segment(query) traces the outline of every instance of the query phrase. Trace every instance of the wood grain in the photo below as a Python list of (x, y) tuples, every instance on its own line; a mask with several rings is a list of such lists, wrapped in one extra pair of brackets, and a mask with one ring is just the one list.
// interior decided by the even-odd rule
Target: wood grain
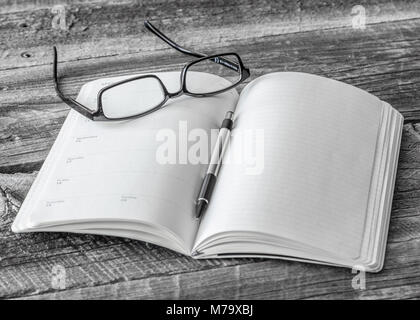
[[(419, 112), (417, 103), (420, 94), (417, 90), (420, 72), (420, 59), (417, 53), (419, 46), (418, 29), (420, 19), (407, 20), (375, 24), (362, 31), (353, 29), (349, 27), (328, 29), (324, 30), (320, 36), (320, 30), (289, 34), (282, 34), (250, 38), (230, 37), (235, 40), (234, 45), (222, 40), (213, 48), (206, 48), (200, 43), (190, 43), (190, 47), (203, 51), (238, 51), (252, 70), (252, 78), (274, 71), (300, 71), (313, 73), (337, 79), (360, 87), (387, 101), (402, 112), (407, 120), (414, 121), (419, 120)], [(46, 50), (43, 64), (26, 68), (15, 68), (3, 71), (0, 76), (0, 85), (4, 88), (0, 105), (0, 115), (5, 118), (5, 125), (0, 128), (0, 137), (4, 142), (0, 147), (3, 155), (0, 160), (0, 172), (6, 173), (19, 172), (29, 172), (39, 169), (53, 142), (65, 117), (67, 108), (56, 97), (51, 81), (51, 57), (50, 50)], [(154, 71), (177, 70), (186, 62), (185, 57), (164, 46), (161, 42), (153, 38), (154, 43), (135, 54), (120, 53), (116, 56), (96, 57), (96, 44), (89, 43), (82, 45), (78, 42), (58, 47), (62, 53), (60, 68), (65, 76), (64, 83), (66, 92), (75, 96), (83, 83), (99, 77), (123, 74), (130, 74)], [(91, 57), (76, 61), (66, 61), (66, 53), (83, 46), (84, 54), (90, 53)], [(151, 36), (143, 37), (144, 29), (139, 22), (142, 38), (151, 38)], [(213, 34), (223, 34), (223, 30), (215, 30)], [(163, 48), (152, 52), (150, 48), (156, 47)], [(206, 40), (213, 37), (201, 36)], [(115, 51), (116, 43), (111, 46)], [(179, 30), (175, 35), (183, 33)]]
[[(110, 298), (248, 298), (325, 299), (420, 298), (420, 85), (420, 3), (416, 1), (288, 1), (120, 1), (37, 1), (5, 0), (0, 7), (0, 156), (0, 298), (67, 299)], [(405, 124), (384, 270), (378, 274), (367, 274), (366, 291), (354, 290), (351, 285), (352, 273), (348, 270), (293, 262), (252, 259), (233, 259), (196, 261), (165, 249), (135, 241), (111, 237), (46, 233), (14, 235), (9, 227), (16, 214), (60, 129), (69, 109), (56, 98), (51, 81), (51, 45), (57, 45), (60, 53), (60, 66), (66, 93), (76, 95), (82, 83), (99, 77), (164, 70), (178, 70), (187, 60), (145, 31), (141, 24), (146, 16), (180, 43), (203, 52), (238, 51), (252, 71), (252, 78), (274, 71), (302, 71), (326, 76), (358, 86), (389, 102), (405, 115)], [(60, 3), (66, 5), (69, 24), (67, 30), (53, 30), (51, 8)], [(365, 30), (352, 29), (351, 7), (361, 3), (367, 10), (367, 25)], [(55, 290), (52, 286), (52, 269), (56, 264), (66, 268), (66, 290)]]

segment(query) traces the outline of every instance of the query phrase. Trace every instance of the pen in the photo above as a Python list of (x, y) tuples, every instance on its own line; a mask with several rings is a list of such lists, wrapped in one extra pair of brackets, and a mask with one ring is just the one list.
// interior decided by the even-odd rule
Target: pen
[(199, 195), (197, 199), (196, 206), (196, 218), (199, 219), (208, 205), (215, 185), (221, 164), (222, 160), (229, 138), (232, 127), (233, 121), (233, 112), (229, 111), (225, 114), (225, 118), (222, 123), (211, 157), (207, 172), (202, 184)]

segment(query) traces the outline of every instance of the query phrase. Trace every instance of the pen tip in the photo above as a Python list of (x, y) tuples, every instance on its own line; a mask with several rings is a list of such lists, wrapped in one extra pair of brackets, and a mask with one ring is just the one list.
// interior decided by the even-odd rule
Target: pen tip
[(226, 119), (232, 120), (233, 118), (234, 113), (232, 111), (228, 111), (225, 116), (225, 120)]
[(198, 219), (200, 218), (205, 207), (205, 202), (200, 200), (200, 201), (197, 202), (196, 207), (196, 218)]

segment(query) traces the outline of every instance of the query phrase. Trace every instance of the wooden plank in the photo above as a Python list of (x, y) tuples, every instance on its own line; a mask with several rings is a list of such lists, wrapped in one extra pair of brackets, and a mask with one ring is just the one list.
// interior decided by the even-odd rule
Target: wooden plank
[[(0, 265), (0, 296), (11, 298), (23, 296), (38, 298), (119, 298), (123, 291), (126, 298), (291, 298), (371, 298), (375, 297), (392, 298), (402, 297), (411, 298), (419, 297), (418, 285), (420, 278), (420, 197), (420, 156), (418, 152), (420, 145), (420, 124), (405, 124), (389, 237), (384, 271), (378, 274), (366, 274), (366, 291), (356, 291), (351, 286), (352, 275), (351, 270), (291, 262), (254, 259), (196, 261), (159, 247), (125, 239), (84, 235), (42, 234), (15, 235), (10, 230), (10, 225), (36, 174), (22, 174), (0, 175), (3, 205), (0, 201), (1, 231), (0, 246), (1, 250)], [(60, 292), (51, 287), (53, 265), (63, 265), (66, 269), (68, 290)]]
[[(377, 1), (364, 4), (367, 14), (367, 29), (353, 30), (351, 10), (358, 1), (198, 1), (120, 1), (39, 1), (5, 0), (0, 9), (0, 188), (0, 297), (5, 298), (220, 298), (361, 298), (419, 298), (420, 271), (420, 161), (419, 157), (420, 131), (419, 85), (420, 67), (420, 3), (416, 1)], [(68, 110), (57, 98), (52, 89), (50, 46), (58, 43), (60, 50), (60, 68), (66, 76), (64, 82), (65, 91), (75, 96), (83, 83), (98, 77), (164, 70), (177, 70), (186, 60), (183, 56), (174, 52), (142, 28), (142, 22), (146, 16), (181, 43), (204, 52), (238, 51), (256, 76), (275, 71), (303, 71), (334, 78), (360, 87), (389, 102), (403, 113), (409, 123), (405, 125), (391, 221), (385, 268), (380, 274), (367, 274), (367, 289), (359, 292), (351, 287), (352, 274), (349, 270), (300, 263), (254, 259), (196, 261), (165, 249), (131, 240), (100, 236), (38, 233), (16, 235), (11, 232), (10, 226), (64, 120)], [(67, 30), (56, 30), (51, 27), (52, 6), (65, 3), (69, 24)], [(52, 286), (52, 268), (58, 264), (66, 268), (66, 291), (55, 290)]]
[[(417, 53), (420, 49), (420, 19), (401, 21), (371, 26), (367, 31), (354, 30), (350, 28), (331, 29), (321, 32), (313, 31), (288, 35), (280, 35), (253, 39), (253, 45), (249, 47), (249, 39), (238, 40), (234, 47), (221, 44), (214, 50), (221, 51), (237, 50), (252, 70), (252, 78), (275, 71), (297, 71), (313, 73), (343, 81), (371, 92), (400, 110), (409, 122), (419, 120), (419, 107), (420, 92), (417, 88), (419, 81), (420, 59)], [(6, 89), (2, 91), (2, 98), (0, 102), (0, 114), (4, 125), (0, 127), (0, 173), (29, 172), (39, 169), (63, 122), (68, 109), (56, 96), (51, 81), (51, 64), (3, 71), (0, 75), (0, 82)], [(65, 74), (64, 89), (69, 95), (75, 96), (83, 83), (100, 77), (180, 69), (186, 58), (170, 49), (164, 49), (152, 53), (147, 51), (137, 54), (122, 54), (117, 57), (88, 58), (84, 60), (60, 63), (60, 71)]]
[[(44, 59), (52, 44), (62, 44), (65, 60), (74, 60), (94, 56), (98, 57), (109, 56), (161, 49), (166, 47), (142, 28), (142, 22), (147, 18), (165, 26), (170, 25), (171, 33), (176, 34), (180, 42), (190, 46), (202, 45), (204, 50), (211, 50), (220, 45), (234, 44), (237, 40), (249, 39), (248, 43), (252, 43), (252, 39), (281, 34), (346, 27), (351, 27), (353, 19), (352, 9), (354, 5), (359, 5), (358, 1), (331, 2), (318, 0), (314, 1), (204, 1), (188, 0), (190, 1), (121, 2), (96, 3), (78, 2), (67, 6), (67, 30), (52, 29), (52, 20), (54, 15), (51, 11), (53, 5), (49, 2), (38, 9), (28, 6), (28, 11), (6, 11), (5, 7), (0, 15), (0, 43), (4, 43), (0, 70), (21, 67), (45, 64)], [(391, 2), (384, 0), (365, 5), (368, 26), (378, 23), (419, 18), (420, 12), (418, 1), (397, 1)], [(201, 40), (207, 35), (205, 43)]]
[(403, 298), (420, 298), (419, 290), (420, 286), (418, 265), (405, 267), (398, 271), (397, 277), (394, 270), (386, 270), (379, 274), (366, 274), (366, 290), (355, 290), (352, 286), (352, 278), (354, 274), (346, 270), (329, 267), (325, 267), (293, 262), (271, 260), (202, 271), (184, 273), (172, 276), (165, 275), (95, 287), (80, 288), (37, 295), (26, 298), (45, 299), (114, 299), (122, 297), (126, 299), (251, 299), (324, 299), (332, 298), (338, 299)]

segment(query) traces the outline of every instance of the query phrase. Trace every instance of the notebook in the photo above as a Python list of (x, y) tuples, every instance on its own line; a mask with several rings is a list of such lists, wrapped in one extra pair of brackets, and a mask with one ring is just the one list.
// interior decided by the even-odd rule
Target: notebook
[[(310, 74), (290, 72), (278, 72), (262, 76), (247, 84), (240, 95), (234, 90), (210, 97), (198, 98), (183, 96), (170, 100), (164, 108), (141, 118), (114, 122), (99, 122), (89, 120), (71, 110), (52, 148), (18, 213), (12, 227), (13, 232), (68, 232), (105, 235), (132, 238), (165, 247), (196, 259), (243, 257), (268, 257), (363, 269), (372, 272), (379, 272), (383, 266), (403, 122), (403, 117), (387, 103), (360, 89), (338, 81)], [(227, 111), (234, 111), (234, 125), (211, 201), (201, 219), (195, 219), (195, 203), (207, 166), (206, 161), (210, 156), (213, 139)], [(100, 88), (129, 76), (95, 80), (82, 86), (77, 101), (91, 107), (96, 106), (96, 96)], [(194, 76), (196, 86), (206, 88), (227, 80), (211, 74), (196, 72)], [(175, 92), (179, 86), (179, 72), (157, 73), (169, 90)], [(212, 140), (206, 148), (199, 148), (206, 138)]]

